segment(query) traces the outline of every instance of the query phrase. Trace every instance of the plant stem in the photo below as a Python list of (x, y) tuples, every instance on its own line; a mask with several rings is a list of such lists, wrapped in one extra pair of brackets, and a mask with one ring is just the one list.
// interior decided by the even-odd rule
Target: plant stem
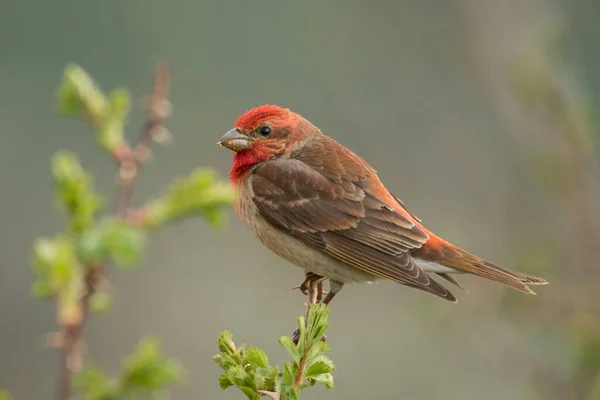
[(307, 346), (307, 347), (304, 352), (300, 362), (297, 375), (294, 382), (294, 387), (298, 390), (303, 379), (303, 375), (307, 360), (310, 347)]
[[(115, 206), (115, 214), (120, 217), (125, 218), (130, 205), (134, 187), (140, 166), (147, 160), (150, 153), (152, 142), (165, 131), (164, 122), (169, 113), (168, 97), (169, 93), (171, 72), (166, 66), (159, 66), (155, 72), (153, 90), (147, 104), (148, 118), (141, 135), (133, 150), (126, 144), (113, 155), (118, 165), (118, 175), (117, 192)], [(80, 316), (74, 322), (62, 327), (59, 383), (57, 400), (70, 400), (72, 396), (72, 384), (74, 374), (78, 371), (82, 364), (81, 346), (83, 331), (90, 312), (90, 300), (96, 291), (99, 284), (105, 277), (106, 263), (102, 263), (87, 267), (83, 280), (84, 284), (83, 293), (79, 302)], [(91, 125), (97, 124), (98, 121), (90, 120)]]

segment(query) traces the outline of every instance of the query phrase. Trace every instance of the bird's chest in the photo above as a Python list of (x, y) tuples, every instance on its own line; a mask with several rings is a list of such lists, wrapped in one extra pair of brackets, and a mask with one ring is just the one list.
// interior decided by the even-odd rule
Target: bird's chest
[(242, 191), (235, 204), (236, 212), (242, 219), (247, 226), (265, 246), (273, 250), (277, 249), (281, 244), (284, 235), (287, 236), (286, 234), (280, 231), (267, 222), (260, 214), (253, 200), (253, 193), (250, 185), (247, 185)]
[(260, 214), (253, 201), (252, 196), (251, 185), (246, 185), (238, 197), (235, 207), (238, 214), (263, 245), (281, 257), (298, 266), (322, 276), (340, 281), (345, 283), (373, 281), (375, 277), (361, 270), (346, 265), (310, 247), (291, 235), (273, 226)]

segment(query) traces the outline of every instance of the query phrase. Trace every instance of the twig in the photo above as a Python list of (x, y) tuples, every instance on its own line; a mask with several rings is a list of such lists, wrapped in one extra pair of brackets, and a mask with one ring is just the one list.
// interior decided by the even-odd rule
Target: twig
[[(158, 66), (154, 78), (153, 92), (147, 103), (148, 118), (141, 135), (133, 150), (127, 144), (117, 151), (114, 155), (118, 165), (118, 175), (117, 192), (115, 206), (115, 214), (120, 217), (125, 217), (130, 206), (133, 191), (140, 167), (149, 158), (152, 142), (159, 139), (166, 131), (164, 127), (164, 121), (170, 112), (168, 99), (171, 73), (169, 68), (165, 66)], [(73, 376), (81, 366), (82, 362), (81, 346), (83, 330), (89, 315), (91, 299), (105, 275), (105, 263), (89, 266), (84, 277), (84, 287), (79, 306), (80, 316), (67, 325), (63, 326), (61, 337), (60, 374), (57, 400), (70, 400), (72, 396), (72, 386)]]
[(304, 369), (306, 368), (306, 364), (308, 359), (308, 355), (310, 348), (308, 345), (300, 361), (297, 374), (294, 381), (294, 386), (298, 391), (299, 389), (301, 384), (304, 376)]

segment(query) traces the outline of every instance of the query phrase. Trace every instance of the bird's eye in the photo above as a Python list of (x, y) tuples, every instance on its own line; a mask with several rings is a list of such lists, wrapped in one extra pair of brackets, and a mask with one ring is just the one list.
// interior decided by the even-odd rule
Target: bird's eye
[(270, 135), (271, 131), (271, 128), (267, 126), (260, 128), (260, 134), (265, 137)]

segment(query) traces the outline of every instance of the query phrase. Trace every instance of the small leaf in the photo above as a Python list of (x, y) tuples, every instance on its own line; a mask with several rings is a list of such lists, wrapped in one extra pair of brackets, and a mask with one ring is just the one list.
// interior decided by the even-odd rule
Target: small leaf
[(61, 111), (67, 115), (85, 118), (95, 129), (97, 139), (101, 146), (110, 153), (114, 154), (125, 145), (123, 130), (126, 116), (130, 109), (130, 97), (128, 91), (124, 89), (117, 89), (112, 91), (107, 98), (88, 74), (80, 66), (72, 65), (66, 68), (63, 81), (58, 90), (59, 106)]
[(267, 373), (263, 376), (265, 376), (265, 380), (264, 384), (266, 389), (271, 390), (275, 390), (277, 383), (277, 379), (279, 375), (279, 368), (278, 366), (274, 366), (267, 369)]
[(180, 219), (188, 215), (198, 214), (202, 216), (212, 225), (216, 227), (222, 226), (225, 215), (222, 210), (233, 203), (235, 192), (231, 185), (218, 181), (213, 170), (201, 168), (194, 171), (188, 177), (176, 179), (163, 196), (151, 202), (144, 207), (144, 215), (147, 226), (152, 227)]
[(316, 376), (322, 374), (331, 372), (331, 369), (328, 364), (327, 364), (323, 361), (317, 361), (310, 365), (308, 369), (306, 371), (304, 376), (308, 378)]
[(285, 348), (288, 353), (296, 363), (299, 363), (300, 361), (301, 356), (297, 346), (294, 343), (291, 337), (287, 336), (283, 336), (279, 338), (279, 343)]
[(96, 265), (102, 261), (106, 253), (106, 248), (104, 240), (104, 232), (98, 228), (97, 228), (87, 230), (80, 235), (77, 242), (77, 253), (82, 262), (88, 265)]
[(331, 374), (329, 373), (324, 373), (326, 374), (322, 374), (311, 377), (310, 379), (319, 382), (323, 383), (326, 387), (328, 389), (329, 389), (333, 388), (334, 384), (333, 378)]
[(237, 386), (240, 390), (244, 391), (244, 388), (250, 389), (254, 394), (257, 394), (257, 388), (254, 381), (252, 374), (247, 371), (241, 366), (234, 366), (227, 371), (227, 376), (230, 381)]
[(131, 108), (131, 97), (129, 91), (125, 89), (114, 89), (109, 94), (109, 100), (111, 112), (119, 117), (124, 118), (129, 112)]
[(113, 154), (125, 145), (124, 132), (125, 119), (130, 109), (131, 102), (129, 92), (124, 89), (115, 89), (109, 95), (109, 99), (108, 106), (105, 111), (104, 118), (98, 129), (97, 134), (98, 140), (102, 147), (110, 153)]
[(44, 297), (67, 290), (73, 279), (76, 279), (78, 272), (81, 268), (76, 256), (72, 240), (66, 236), (59, 236), (53, 239), (43, 238), (39, 239), (34, 243), (32, 259), (32, 266), (36, 275), (36, 279), (32, 288), (33, 292), (38, 295)]
[(319, 341), (314, 343), (313, 344), (309, 350), (308, 355), (307, 354), (308, 359), (312, 361), (319, 356), (329, 351), (331, 349), (330, 348), (327, 342), (323, 342)]
[(84, 171), (79, 162), (77, 156), (70, 152), (62, 151), (56, 153), (51, 160), (53, 174), (56, 200), (60, 209), (68, 213), (70, 220), (71, 229), (75, 232), (81, 232), (88, 228), (92, 223), (95, 215), (102, 205), (102, 199), (94, 190), (92, 176)]
[(109, 310), (112, 304), (112, 300), (110, 296), (106, 293), (98, 292), (93, 295), (90, 300), (90, 306), (93, 312), (105, 312)]
[(219, 378), (219, 385), (222, 390), (224, 390), (234, 385), (227, 376), (227, 374), (221, 374)]
[(239, 361), (236, 362), (232, 356), (230, 356), (223, 354), (220, 354), (213, 356), (213, 360), (225, 371), (230, 370), (228, 369), (234, 366), (239, 365)]
[(221, 352), (228, 355), (232, 355), (235, 352), (236, 348), (234, 343), (232, 339), (232, 334), (228, 331), (224, 331), (219, 335), (218, 342), (218, 347)]
[(144, 338), (138, 345), (132, 355), (127, 358), (124, 365), (124, 374), (120, 381), (119, 388), (122, 391), (133, 391), (143, 393), (149, 393), (162, 390), (168, 385), (180, 381), (183, 374), (183, 370), (179, 364), (171, 360), (164, 359), (159, 345), (156, 340), (149, 338)]
[(245, 394), (248, 399), (253, 400), (260, 400), (260, 396), (257, 391), (251, 388), (247, 387), (240, 387), (240, 390)]
[(59, 105), (62, 112), (71, 116), (84, 116), (94, 121), (98, 121), (103, 117), (107, 104), (106, 98), (89, 75), (78, 65), (70, 65), (65, 69), (63, 81), (58, 90)]
[(293, 386), (296, 373), (296, 369), (294, 366), (291, 362), (287, 362), (284, 364), (284, 368), (282, 384), (284, 386), (291, 387)]
[(136, 266), (141, 256), (146, 240), (146, 232), (140, 228), (132, 226), (121, 220), (114, 218), (106, 221), (103, 227), (104, 229), (103, 239), (108, 253), (118, 266), (123, 268)]
[(259, 367), (266, 368), (269, 366), (268, 360), (267, 356), (264, 351), (258, 348), (249, 348), (246, 353), (244, 357), (244, 363), (249, 363)]
[(110, 381), (101, 370), (93, 366), (86, 366), (83, 370), (76, 375), (74, 381), (74, 386), (80, 393), (84, 393), (84, 400), (104, 400), (110, 398), (110, 394), (114, 392), (114, 388), (112, 386)]
[(0, 400), (13, 400), (13, 397), (6, 391), (1, 388), (0, 389)]

